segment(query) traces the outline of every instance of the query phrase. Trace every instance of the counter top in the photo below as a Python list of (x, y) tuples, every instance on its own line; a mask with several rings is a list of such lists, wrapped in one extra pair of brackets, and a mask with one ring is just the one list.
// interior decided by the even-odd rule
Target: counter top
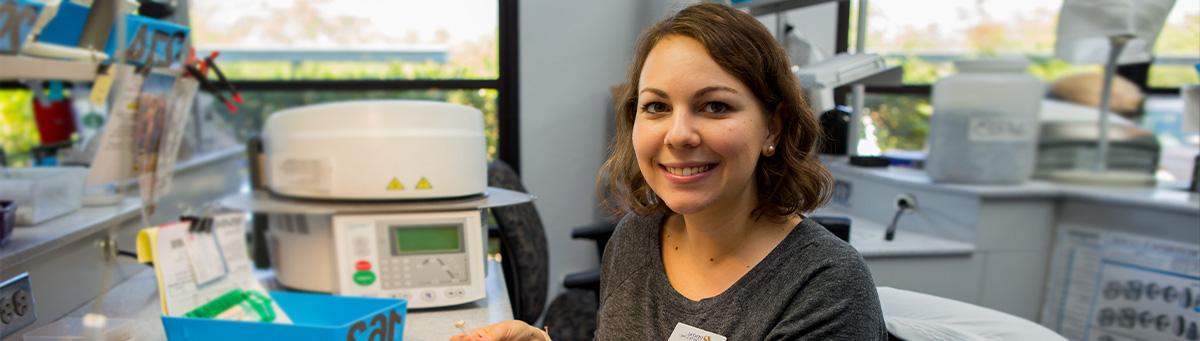
[(1163, 211), (1200, 217), (1200, 194), (1189, 192), (1182, 188), (1173, 188), (1161, 185), (1154, 188), (1139, 187), (1135, 188), (1109, 187), (1100, 187), (1069, 185), (1058, 185), (1063, 195), (1069, 198), (1125, 206), (1135, 206), (1146, 209)]
[(818, 215), (838, 216), (851, 218), (851, 229), (850, 244), (865, 258), (907, 257), (924, 256), (942, 256), (955, 255), (968, 256), (974, 252), (976, 248), (973, 244), (918, 233), (899, 230), (892, 241), (885, 241), (883, 236), (886, 230), (886, 226), (869, 220), (839, 211), (824, 209), (814, 213)]
[(139, 213), (141, 206), (141, 201), (135, 197), (128, 197), (117, 205), (109, 206), (85, 207), (78, 210), (34, 226), (16, 228), (7, 245), (0, 249), (0, 263), (6, 267), (15, 267), (39, 256), (75, 242), (88, 236), (98, 230), (116, 226), (129, 219), (134, 219)]
[(840, 160), (823, 160), (824, 164), (836, 177), (847, 174), (862, 177), (868, 177), (902, 187), (917, 188), (943, 193), (974, 196), (987, 199), (1046, 198), (1060, 198), (1085, 200), (1120, 205), (1133, 205), (1148, 209), (1165, 211), (1174, 213), (1200, 216), (1200, 194), (1189, 192), (1172, 184), (1161, 184), (1155, 187), (1112, 187), (1090, 186), (1054, 183), (1041, 180), (1032, 180), (1019, 185), (978, 185), (944, 184), (935, 183), (921, 170), (900, 167), (878, 168), (867, 168), (852, 166)]
[(968, 195), (989, 198), (1017, 198), (1040, 197), (1053, 197), (1059, 195), (1059, 190), (1055, 184), (1036, 180), (1017, 185), (971, 185), (934, 183), (924, 171), (903, 167), (871, 168), (852, 166), (840, 160), (823, 160), (823, 164), (837, 177), (843, 174), (849, 174), (873, 178), (899, 186), (927, 188), (933, 191), (951, 194)]
[[(503, 272), (498, 263), (489, 261), (486, 282), (487, 299), (457, 306), (432, 309), (410, 310), (407, 314), (403, 339), (416, 341), (425, 340), (447, 340), (452, 336), (462, 332), (454, 326), (455, 321), (462, 320), (466, 322), (466, 328), (473, 329), (512, 318), (512, 312), (505, 285)], [(103, 302), (101, 311), (110, 319), (127, 319), (132, 325), (132, 340), (151, 340), (164, 339), (165, 335), (161, 321), (161, 308), (153, 269), (146, 268), (108, 292)], [(92, 301), (70, 313), (65, 318), (81, 318), (91, 310), (97, 301)], [(273, 287), (273, 273), (269, 271), (260, 271), (258, 275), (266, 287)]]
[[(125, 191), (131, 195), (115, 205), (107, 206), (85, 206), (78, 210), (33, 226), (25, 226), (17, 227), (7, 244), (0, 248), (0, 263), (6, 267), (16, 267), (25, 262), (86, 237), (99, 230), (116, 226), (129, 219), (134, 219), (140, 212), (141, 204), (136, 189)], [(185, 172), (213, 161), (241, 154), (243, 150), (241, 146), (198, 156), (176, 165), (176, 172)]]

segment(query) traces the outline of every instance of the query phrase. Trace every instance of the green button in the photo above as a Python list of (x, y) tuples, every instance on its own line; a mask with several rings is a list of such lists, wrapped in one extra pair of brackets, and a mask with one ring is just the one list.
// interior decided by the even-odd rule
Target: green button
[(354, 274), (353, 279), (355, 283), (361, 286), (367, 286), (373, 283), (376, 279), (376, 275), (371, 271), (359, 271)]

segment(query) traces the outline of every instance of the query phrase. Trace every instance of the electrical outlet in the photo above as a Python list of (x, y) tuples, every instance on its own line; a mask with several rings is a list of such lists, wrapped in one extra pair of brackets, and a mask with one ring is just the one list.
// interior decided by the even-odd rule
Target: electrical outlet
[(23, 273), (0, 283), (0, 339), (15, 334), (17, 330), (36, 322), (36, 311), (31, 282), (27, 273)]

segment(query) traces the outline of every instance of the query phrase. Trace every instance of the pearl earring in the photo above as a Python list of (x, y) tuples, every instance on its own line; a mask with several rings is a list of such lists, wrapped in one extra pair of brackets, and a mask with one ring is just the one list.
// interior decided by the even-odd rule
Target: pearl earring
[(775, 146), (771, 145), (772, 146), (768, 146), (766, 155), (769, 156), (773, 155), (775, 151)]

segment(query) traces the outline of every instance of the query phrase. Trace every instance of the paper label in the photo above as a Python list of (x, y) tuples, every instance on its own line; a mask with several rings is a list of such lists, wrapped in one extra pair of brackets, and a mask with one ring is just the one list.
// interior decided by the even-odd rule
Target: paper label
[(974, 117), (970, 119), (968, 127), (968, 140), (974, 142), (1013, 142), (1034, 141), (1037, 130), (1036, 121), (1022, 118), (1004, 117)]
[(1080, 227), (1066, 227), (1059, 231), (1042, 316), (1042, 324), (1071, 340), (1195, 340), (1200, 328), (1200, 247), (1174, 241)]
[(185, 240), (185, 248), (195, 280), (196, 285), (204, 285), (218, 279), (222, 278), (226, 273), (226, 265), (216, 239), (213, 232), (196, 232), (188, 234)]
[(291, 193), (328, 194), (331, 188), (332, 166), (328, 158), (320, 157), (311, 157), (289, 156), (284, 155), (276, 159), (270, 175), (274, 186), (278, 186)]
[(109, 69), (117, 69), (122, 80), (116, 93), (110, 110), (108, 119), (100, 136), (100, 143), (88, 174), (87, 185), (101, 185), (127, 179), (133, 176), (133, 160), (134, 134), (136, 122), (135, 115), (138, 97), (143, 83), (144, 77), (136, 73), (132, 67), (113, 66)]
[(728, 338), (724, 336), (681, 323), (677, 323), (668, 340), (671, 341), (724, 341)]
[(104, 72), (99, 74), (93, 83), (93, 85), (89, 97), (89, 101), (94, 105), (99, 106), (103, 106), (105, 103), (113, 83), (116, 67), (111, 65), (105, 68), (104, 67)]
[[(157, 227), (157, 239), (152, 261), (158, 274), (159, 288), (163, 300), (164, 316), (180, 316), (212, 300), (233, 289), (251, 290), (266, 294), (265, 290), (254, 275), (253, 263), (248, 257), (244, 235), (246, 230), (245, 213), (238, 212), (213, 216), (211, 232), (194, 233), (189, 231), (187, 222), (179, 222)], [(194, 264), (200, 258), (192, 255), (209, 253), (218, 248), (219, 261), (203, 261), (209, 266), (222, 263), (227, 273), (201, 286), (200, 272), (213, 270), (198, 269), (207, 266)], [(277, 303), (272, 302), (276, 313), (275, 323), (290, 323), (290, 319)], [(192, 239), (205, 241), (201, 243), (191, 243)]]
[(193, 78), (179, 78), (174, 86), (170, 103), (166, 113), (165, 126), (158, 156), (158, 168), (156, 174), (154, 200), (160, 199), (170, 192), (177, 156), (191, 112), (193, 101), (198, 89), (199, 83)]

